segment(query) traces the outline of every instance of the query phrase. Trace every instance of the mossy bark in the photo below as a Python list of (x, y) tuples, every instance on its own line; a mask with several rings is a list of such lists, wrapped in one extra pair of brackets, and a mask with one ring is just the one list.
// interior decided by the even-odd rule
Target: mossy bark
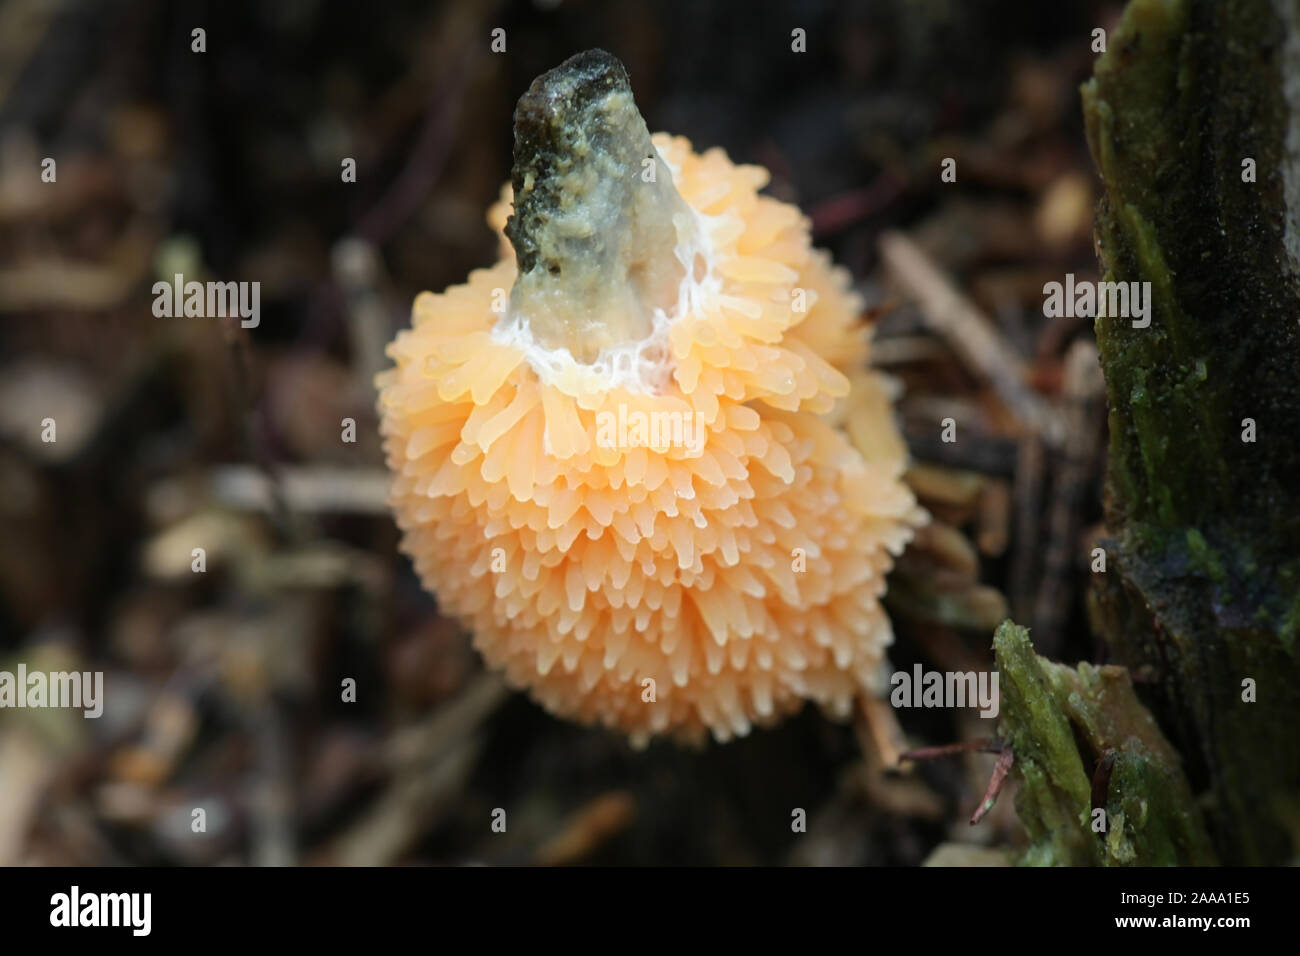
[(1135, 694), (1126, 668), (1082, 665), (1075, 669), (1036, 656), (1026, 630), (1008, 621), (999, 626), (994, 642), (1002, 702), (1001, 736), (1014, 753), (1014, 771), (1022, 782), (1015, 805), (1032, 844), (1023, 861), (1033, 865), (1208, 865), (1217, 862), (1201, 814), (1182, 770), (1179, 757)]
[(1110, 439), (1107, 485), (1108, 570), (1094, 576), (1093, 623), (1123, 663), (1153, 674), (1156, 712), (1184, 758), (1193, 786), (1204, 793), (1211, 835), (1224, 862), (1267, 863), (1291, 859), (1300, 822), (1300, 369), (1300, 284), (1297, 280), (1297, 208), (1300, 198), (1300, 5), (1293, 0), (1132, 0), (1082, 93), (1089, 141), (1104, 187), (1096, 228), (1105, 280), (1151, 282), (1151, 326), (1136, 329), (1128, 317), (1100, 316), (1096, 328), (1108, 390)]

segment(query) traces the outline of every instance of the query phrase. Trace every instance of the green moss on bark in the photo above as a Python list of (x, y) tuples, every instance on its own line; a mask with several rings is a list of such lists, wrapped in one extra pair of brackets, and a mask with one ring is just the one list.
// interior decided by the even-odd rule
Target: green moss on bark
[[(1105, 279), (1152, 283), (1151, 327), (1136, 330), (1125, 317), (1100, 317), (1095, 324), (1108, 388), (1110, 436), (1106, 523), (1116, 538), (1109, 573), (1095, 576), (1094, 624), (1125, 663), (1154, 672), (1159, 712), (1187, 761), (1194, 785), (1210, 795), (1210, 823), (1221, 857), (1232, 862), (1279, 862), (1288, 858), (1300, 783), (1300, 660), (1297, 656), (1300, 571), (1300, 286), (1286, 231), (1297, 215), (1287, 209), (1288, 124), (1294, 122), (1284, 86), (1295, 25), (1270, 0), (1133, 0), (1082, 92), (1088, 139), (1105, 188), (1096, 225)], [(1242, 420), (1256, 422), (1257, 442), (1242, 442)], [(1255, 160), (1257, 182), (1243, 182), (1243, 159)], [(1243, 701), (1243, 680), (1256, 681), (1257, 701)]]
[[(1032, 843), (1023, 861), (1032, 865), (1205, 865), (1215, 863), (1215, 856), (1176, 753), (1134, 693), (1127, 671), (1117, 667), (1093, 667), (1085, 663), (1074, 669), (1039, 658), (1034, 652), (1026, 630), (1007, 621), (1000, 626), (993, 641), (1000, 680), (1003, 740), (1015, 751), (1014, 771), (1021, 781), (1015, 807)], [(1096, 765), (1103, 760), (1111, 765), (1108, 780), (1103, 774), (1098, 809), (1105, 809), (1104, 828), (1094, 829), (1093, 782)]]

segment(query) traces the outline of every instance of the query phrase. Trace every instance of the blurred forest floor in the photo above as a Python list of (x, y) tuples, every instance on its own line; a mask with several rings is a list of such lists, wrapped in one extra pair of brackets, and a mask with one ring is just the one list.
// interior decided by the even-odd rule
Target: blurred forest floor
[[(771, 170), (770, 194), (802, 206), (816, 237), (857, 277), (876, 324), (875, 362), (905, 384), (899, 417), (916, 461), (908, 480), (939, 520), (903, 559), (891, 587), (896, 668), (987, 669), (992, 628), (1006, 612), (1031, 628), (1039, 653), (1068, 662), (1104, 660), (1083, 615), (1088, 556), (1099, 529), (1104, 407), (1090, 320), (1043, 318), (1044, 282), (1098, 278), (1091, 236), (1096, 183), (1084, 142), (1077, 87), (1091, 69), (1090, 31), (1114, 23), (1117, 4), (885, 0), (863, 4), (662, 2), (275, 4), (9, 0), (0, 21), (0, 669), (104, 670), (109, 703), (99, 721), (65, 709), (0, 713), (0, 864), (581, 863), (642, 864), (916, 864), (996, 861), (1021, 838), (1008, 798), (970, 827), (995, 759), (977, 751), (897, 768), (900, 749), (977, 741), (990, 734), (975, 712), (909, 710), (838, 726), (811, 708), (779, 728), (697, 753), (660, 742), (638, 753), (617, 736), (560, 722), (501, 685), (414, 577), (389, 514), (371, 380), (418, 290), (440, 290), (496, 258), (483, 215), (509, 173), (512, 105), (534, 76), (583, 48), (602, 46), (624, 60), (648, 124)], [(261, 282), (261, 322), (153, 316), (151, 284), (179, 272), (190, 278)], [(39, 181), (43, 157), (57, 158), (57, 183)], [(341, 157), (356, 158), (357, 182), (340, 182)], [(940, 441), (942, 418), (960, 422), (958, 442)], [(794, 807), (808, 811), (808, 833), (790, 832)], [(190, 570), (196, 541), (206, 548), (206, 573)], [(509, 813), (506, 835), (488, 826), (495, 807)], [(507, 53), (489, 51), (494, 27), (506, 29)], [(790, 52), (793, 28), (807, 31), (807, 53)], [(192, 28), (206, 29), (206, 53), (191, 52)], [(943, 158), (956, 159), (957, 182), (940, 181)], [(57, 420), (57, 442), (41, 442), (43, 418)], [(207, 833), (191, 832), (193, 808), (205, 809)], [(343, 679), (356, 679), (356, 703), (340, 700)], [(348, 417), (357, 441), (340, 441)]]

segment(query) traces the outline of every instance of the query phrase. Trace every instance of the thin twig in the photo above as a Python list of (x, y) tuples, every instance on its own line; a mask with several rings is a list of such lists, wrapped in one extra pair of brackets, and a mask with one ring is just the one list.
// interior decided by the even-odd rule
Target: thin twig
[(1014, 752), (1010, 747), (1006, 747), (999, 755), (994, 767), (987, 791), (981, 803), (972, 816), (970, 822), (971, 826), (978, 824), (993, 807), (1004, 785), (1009, 772), (1014, 762)]
[(365, 467), (343, 467), (323, 465), (282, 467), (275, 479), (268, 478), (264, 470), (245, 465), (226, 465), (213, 468), (208, 480), (214, 497), (224, 506), (241, 511), (272, 511), (277, 507), (276, 498), (277, 492), (284, 505), (294, 513), (313, 514), (322, 513), (387, 514), (387, 498), (391, 477), (385, 469)]
[(879, 244), (882, 258), (894, 279), (906, 294), (917, 302), (929, 327), (946, 339), (970, 367), (991, 385), (1013, 414), (1029, 429), (1054, 446), (1059, 446), (1064, 436), (1064, 429), (1055, 408), (1027, 385), (1028, 371), (1022, 358), (981, 311), (959, 291), (938, 266), (914, 243), (901, 233), (891, 232), (882, 236)]
[(873, 747), (881, 765), (885, 767), (896, 767), (901, 760), (907, 741), (893, 709), (870, 693), (859, 694), (859, 705), (860, 719), (854, 724), (860, 744), (865, 750), (868, 746)]
[(974, 740), (958, 742), (950, 744), (914, 749), (901, 754), (900, 760), (917, 762), (941, 759), (951, 756), (972, 752), (1001, 754), (1005, 748), (1002, 743), (992, 738), (982, 738)]

